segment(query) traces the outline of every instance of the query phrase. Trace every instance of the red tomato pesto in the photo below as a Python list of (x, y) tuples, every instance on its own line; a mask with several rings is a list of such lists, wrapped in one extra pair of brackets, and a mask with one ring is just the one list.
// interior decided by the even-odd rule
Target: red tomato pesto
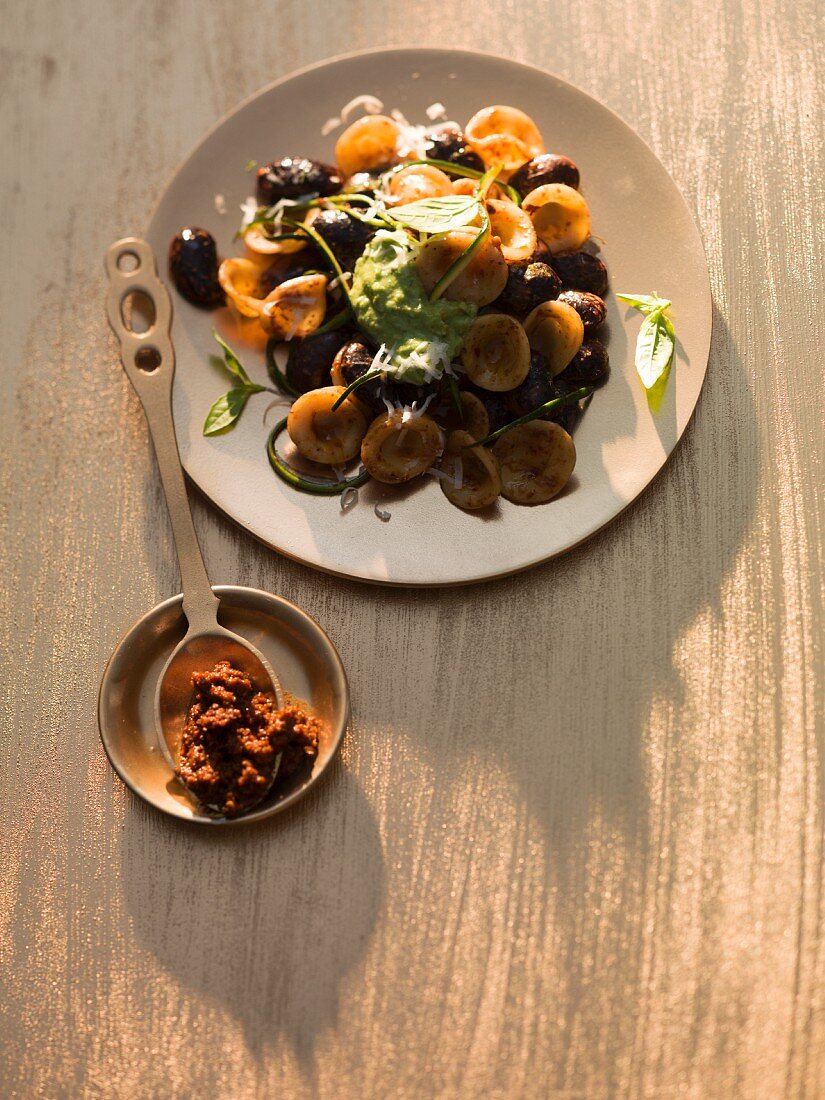
[(275, 780), (286, 779), (317, 754), (321, 722), (294, 705), (278, 708), (273, 695), (255, 691), (251, 680), (241, 671), (222, 660), (209, 671), (195, 672), (192, 677), (193, 694), (182, 736), (176, 775), (205, 806), (229, 816), (237, 816), (252, 808), (267, 796)]

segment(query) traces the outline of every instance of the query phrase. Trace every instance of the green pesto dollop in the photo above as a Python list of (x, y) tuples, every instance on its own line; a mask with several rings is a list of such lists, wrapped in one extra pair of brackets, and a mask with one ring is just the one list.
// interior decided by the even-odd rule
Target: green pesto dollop
[(429, 301), (417, 272), (409, 237), (403, 232), (379, 231), (355, 264), (350, 294), (350, 298), (358, 326), (377, 343), (384, 346), (390, 354), (386, 370), (400, 380), (419, 385), (431, 378), (438, 378), (459, 352), (464, 334), (477, 314), (477, 306), (472, 303), (445, 300)]

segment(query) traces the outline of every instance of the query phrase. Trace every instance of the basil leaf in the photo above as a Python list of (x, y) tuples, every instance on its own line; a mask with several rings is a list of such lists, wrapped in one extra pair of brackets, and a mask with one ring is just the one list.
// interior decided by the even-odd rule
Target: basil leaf
[(229, 372), (240, 380), (243, 385), (252, 385), (251, 380), (233, 351), (220, 336), (217, 332), (213, 330), (214, 338), (224, 351), (224, 360), (226, 368)]
[(232, 426), (241, 414), (250, 395), (262, 391), (266, 388), (255, 384), (249, 384), (233, 388), (214, 402), (207, 415), (203, 428), (203, 436), (209, 436), (219, 434)]
[(646, 389), (650, 390), (664, 374), (670, 365), (675, 349), (675, 341), (672, 323), (665, 317), (661, 307), (646, 316), (642, 324), (637, 340), (635, 361), (636, 369)]
[(656, 295), (635, 295), (617, 294), (616, 297), (644, 313), (650, 313), (655, 310), (659, 310), (667, 308), (671, 305), (670, 301), (659, 297)]
[(419, 232), (434, 233), (441, 233), (467, 226), (478, 213), (479, 204), (476, 196), (448, 195), (422, 199), (392, 209), (389, 213), (393, 221)]

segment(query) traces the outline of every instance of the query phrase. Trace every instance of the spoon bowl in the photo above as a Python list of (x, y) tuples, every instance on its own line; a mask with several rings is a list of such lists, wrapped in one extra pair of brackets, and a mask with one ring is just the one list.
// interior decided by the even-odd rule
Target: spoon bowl
[(283, 706), (283, 691), (267, 660), (260, 652), (239, 636), (217, 625), (213, 631), (194, 633), (188, 632), (172, 653), (162, 671), (157, 686), (155, 710), (160, 746), (171, 768), (175, 769), (184, 726), (192, 695), (192, 677), (194, 673), (212, 669), (219, 661), (226, 661), (249, 677), (256, 691), (274, 694), (278, 708)]

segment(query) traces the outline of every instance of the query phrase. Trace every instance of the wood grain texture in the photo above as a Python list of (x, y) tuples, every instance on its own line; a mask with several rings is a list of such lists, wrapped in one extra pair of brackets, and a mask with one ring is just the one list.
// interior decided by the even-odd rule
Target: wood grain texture
[[(422, 4), (369, 0), (329, 5), (293, 0), (199, 4), (187, 0), (25, 5), (3, 0), (0, 78), (3, 372), (3, 578), (0, 626), (6, 675), (2, 774), (4, 864), (0, 892), (0, 1093), (10, 1097), (225, 1097), (760, 1098), (825, 1096), (825, 955), (823, 951), (823, 410), (823, 6), (816, 1), (578, 3)], [(143, 226), (162, 181), (218, 115), (271, 78), (330, 54), (373, 45), (445, 44), (496, 50), (556, 71), (612, 106), (649, 141), (688, 197), (705, 238), (717, 309), (709, 376), (694, 422), (665, 472), (611, 529), (559, 562), (473, 590), (403, 593), (336, 581), (268, 553), (197, 499), (195, 517), (213, 579), (268, 588), (302, 604), (331, 631), (351, 676), (356, 717), (339, 766), (310, 802), (266, 827), (209, 837), (161, 818), (126, 794), (105, 762), (94, 722), (98, 677), (117, 639), (137, 616), (177, 588), (168, 526), (145, 428), (104, 323), (102, 253), (112, 239)]]

